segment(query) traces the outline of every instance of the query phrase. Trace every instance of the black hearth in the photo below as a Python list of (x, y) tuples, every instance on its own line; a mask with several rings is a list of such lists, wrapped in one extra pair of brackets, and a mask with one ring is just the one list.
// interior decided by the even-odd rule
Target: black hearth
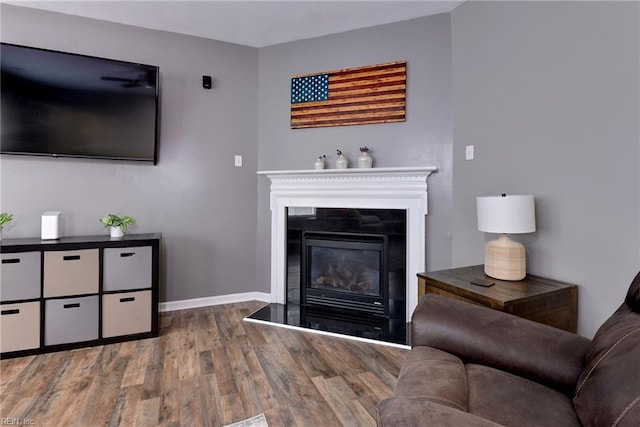
[(247, 317), (247, 320), (277, 324), (289, 327), (300, 328), (349, 336), (402, 345), (410, 345), (410, 338), (409, 329), (404, 319), (396, 319), (373, 316), (360, 316), (352, 314), (336, 312), (328, 312), (324, 310), (317, 311), (312, 308), (303, 308), (295, 304), (286, 305), (271, 303)]

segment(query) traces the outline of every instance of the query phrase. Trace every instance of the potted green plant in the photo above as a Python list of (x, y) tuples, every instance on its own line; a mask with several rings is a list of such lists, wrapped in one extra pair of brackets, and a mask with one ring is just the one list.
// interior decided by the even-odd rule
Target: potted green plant
[(0, 241), (2, 238), (2, 232), (4, 225), (13, 220), (13, 215), (8, 213), (3, 212), (1, 213), (0, 214)]
[(106, 216), (101, 218), (100, 221), (105, 227), (110, 227), (110, 236), (113, 238), (122, 238), (127, 231), (128, 226), (136, 224), (136, 220), (130, 216), (120, 216), (116, 214), (109, 214)]

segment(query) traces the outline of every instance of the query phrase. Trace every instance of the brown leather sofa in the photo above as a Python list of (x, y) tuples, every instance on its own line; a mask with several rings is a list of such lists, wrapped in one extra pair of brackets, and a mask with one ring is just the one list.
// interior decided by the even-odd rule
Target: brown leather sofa
[(393, 396), (380, 402), (378, 406), (378, 426), (543, 426), (548, 427), (583, 426), (640, 427), (640, 272), (629, 287), (624, 304), (601, 326), (592, 340), (567, 332), (490, 309), (434, 295), (426, 295), (413, 313), (411, 329), (412, 348), (402, 366)]

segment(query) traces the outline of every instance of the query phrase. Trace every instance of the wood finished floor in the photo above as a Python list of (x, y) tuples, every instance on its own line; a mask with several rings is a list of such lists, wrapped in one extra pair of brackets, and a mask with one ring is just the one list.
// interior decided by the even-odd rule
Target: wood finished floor
[(136, 341), (0, 361), (0, 417), (31, 420), (35, 426), (87, 426), (102, 425), (125, 426), (220, 426), (264, 413), (270, 426), (375, 426), (376, 405), (379, 400), (390, 396), (407, 350), (241, 321), (244, 317), (264, 305), (257, 301), (161, 313), (159, 338)]

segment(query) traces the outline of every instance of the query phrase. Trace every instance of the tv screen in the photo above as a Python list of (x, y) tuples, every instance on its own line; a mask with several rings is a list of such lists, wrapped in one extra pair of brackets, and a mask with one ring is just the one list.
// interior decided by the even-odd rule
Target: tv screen
[(112, 159), (157, 162), (157, 135), (159, 75), (159, 67), (2, 43), (0, 47), (1, 78), (0, 83), (1, 101), (0, 154), (13, 154)]

